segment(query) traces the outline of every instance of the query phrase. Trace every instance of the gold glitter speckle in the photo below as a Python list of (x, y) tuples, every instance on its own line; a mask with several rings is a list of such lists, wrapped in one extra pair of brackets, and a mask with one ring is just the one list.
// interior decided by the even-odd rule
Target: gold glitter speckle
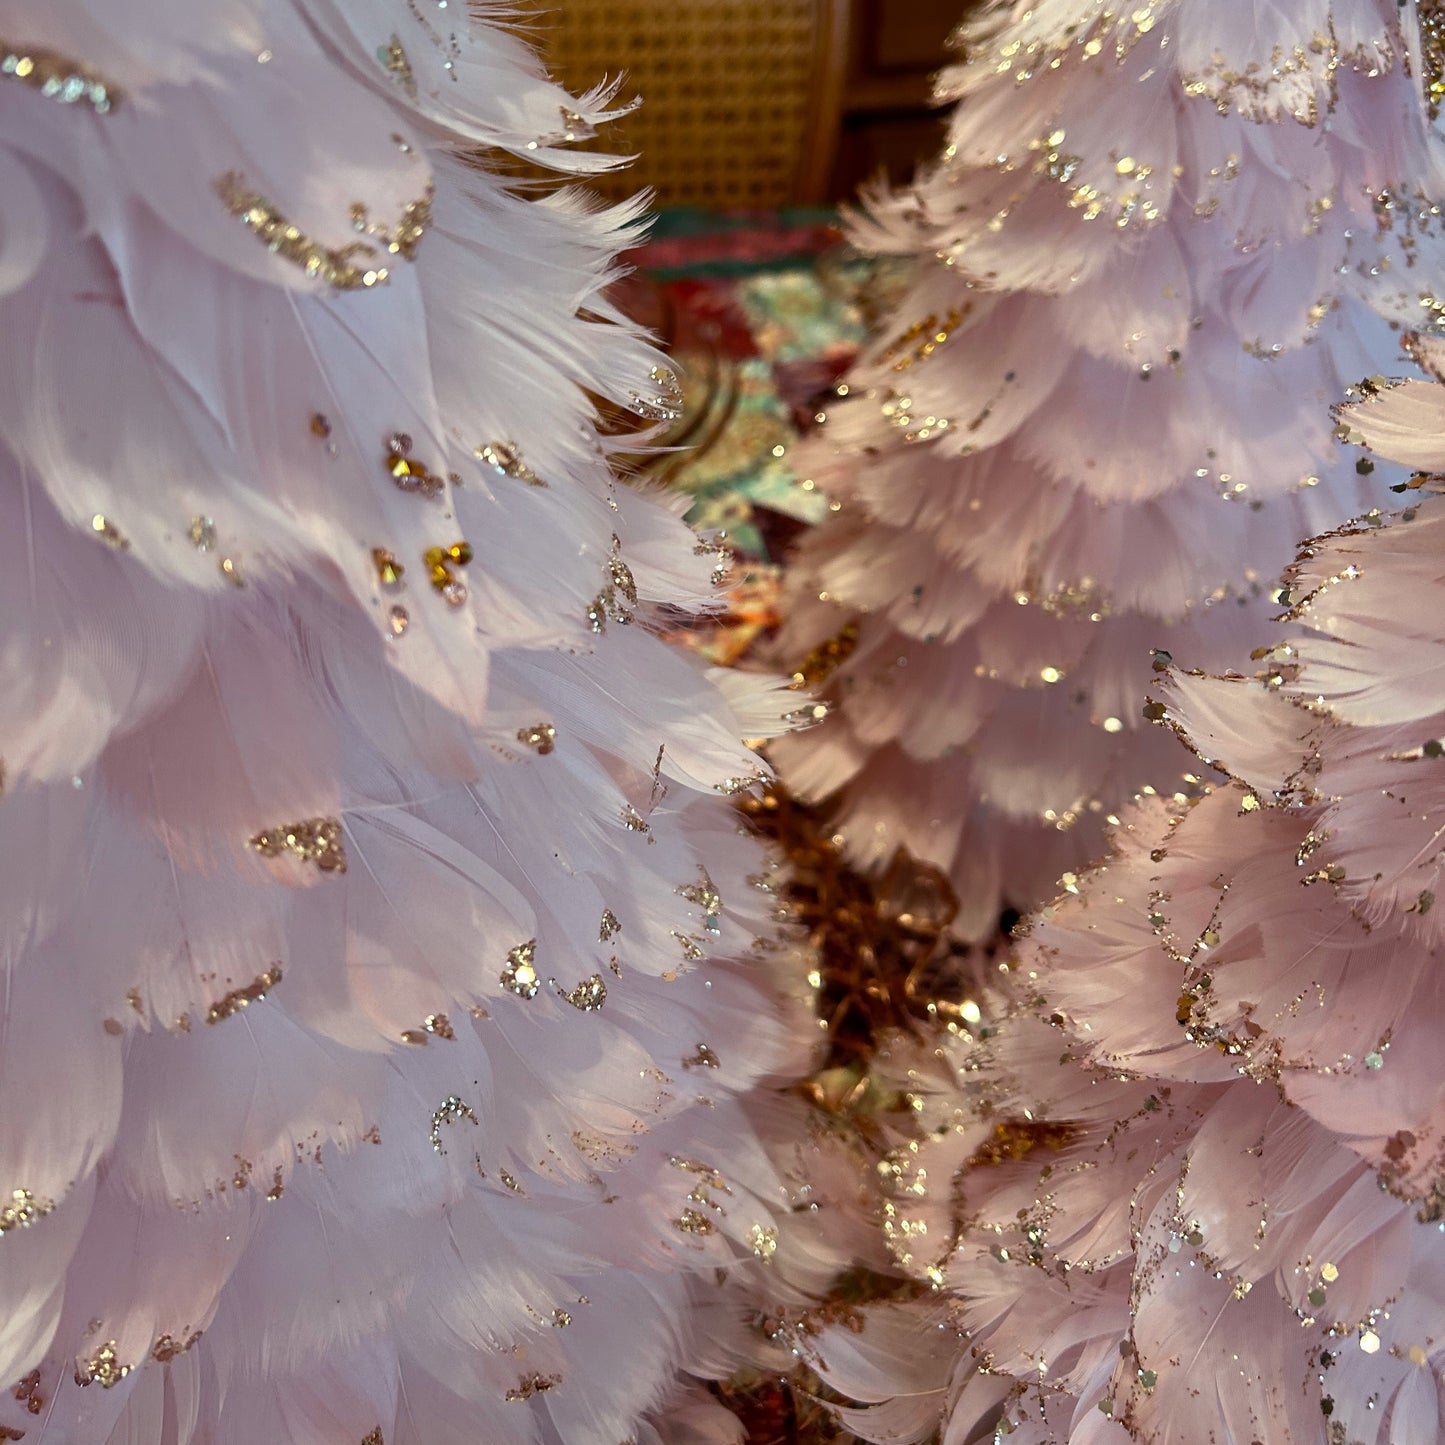
[(47, 49), (17, 46), (0, 40), (0, 77), (16, 80), (59, 103), (88, 105), (96, 114), (106, 114), (119, 103), (120, 93), (88, 67)]
[(198, 1330), (190, 1333), (180, 1340), (168, 1333), (161, 1334), (152, 1347), (151, 1358), (160, 1363), (167, 1363), (188, 1352), (201, 1337), (202, 1332)]
[(340, 822), (336, 817), (315, 817), (292, 823), (280, 825), (256, 834), (249, 841), (249, 846), (266, 859), (275, 859), (289, 854), (304, 863), (314, 863), (322, 873), (346, 873), (346, 858)]
[(711, 1220), (694, 1208), (686, 1208), (674, 1222), (674, 1227), (684, 1233), (707, 1236), (714, 1233), (716, 1227)]
[(373, 248), (362, 242), (353, 242), (343, 247), (329, 248), (303, 233), (261, 195), (249, 189), (240, 173), (231, 170), (216, 180), (214, 188), (223, 205), (272, 251), (303, 270), (309, 277), (318, 278), (337, 290), (372, 288), (388, 280), (389, 272), (382, 266), (359, 264), (357, 258), (374, 254)]
[[(409, 99), (415, 99), (417, 95), (417, 87), (410, 61), (397, 35), (393, 34), (386, 44), (377, 48), (376, 55), (383, 67), (394, 76)], [(369, 1439), (362, 1445), (371, 1445)]]
[(607, 942), (621, 931), (621, 924), (611, 909), (604, 909), (601, 918), (599, 933), (599, 942)]
[(509, 950), (506, 964), (501, 973), (500, 980), (503, 987), (520, 997), (527, 999), (534, 998), (540, 985), (535, 966), (536, 939), (532, 939)]
[(555, 750), (556, 728), (549, 722), (544, 722), (519, 729), (517, 733), (517, 740), (544, 757)]
[(9, 1233), (17, 1229), (28, 1228), (51, 1213), (55, 1206), (51, 1200), (37, 1199), (28, 1189), (18, 1188), (11, 1192), (9, 1202), (0, 1207), (0, 1235)]
[(687, 1070), (696, 1067), (705, 1067), (715, 1069), (719, 1067), (719, 1061), (713, 1050), (707, 1044), (699, 1042), (695, 1053), (682, 1061), (682, 1067)]
[(88, 1360), (78, 1367), (75, 1376), (76, 1383), (83, 1387), (99, 1383), (103, 1389), (111, 1388), (122, 1380), (131, 1372), (132, 1366), (120, 1363), (116, 1351), (116, 1341), (110, 1340), (101, 1345)]
[(462, 1119), (468, 1119), (479, 1128), (479, 1121), (471, 1107), (454, 1094), (446, 1098), (432, 1116), (429, 1137), (433, 1150), (439, 1155), (445, 1155), (446, 1151), (441, 1142), (441, 1130), (444, 1125), (451, 1125)]
[(547, 485), (523, 460), (521, 451), (514, 442), (494, 441), (477, 448), (474, 455), (502, 475), (525, 482), (528, 486), (543, 487)]
[(280, 964), (276, 963), (268, 970), (257, 977), (251, 984), (230, 991), (207, 1009), (206, 1023), (212, 1025), (228, 1019), (255, 1002), (263, 1001), (270, 989), (280, 982), (283, 976)]
[(561, 997), (578, 1010), (585, 1012), (600, 1009), (605, 1003), (607, 996), (607, 987), (599, 974), (593, 974), (569, 991), (565, 991), (553, 980)]
[(561, 1377), (557, 1375), (543, 1375), (536, 1372), (521, 1377), (516, 1387), (507, 1391), (505, 1397), (508, 1402), (524, 1401), (535, 1395), (549, 1391), (561, 1383)]
[(715, 934), (719, 933), (719, 920), (722, 902), (719, 891), (714, 884), (706, 869), (702, 867), (698, 882), (678, 887), (675, 892), (702, 910), (704, 925), (708, 932)]
[(776, 1253), (778, 1241), (776, 1229), (755, 1224), (749, 1230), (749, 1243), (754, 1254), (761, 1259), (769, 1262)]

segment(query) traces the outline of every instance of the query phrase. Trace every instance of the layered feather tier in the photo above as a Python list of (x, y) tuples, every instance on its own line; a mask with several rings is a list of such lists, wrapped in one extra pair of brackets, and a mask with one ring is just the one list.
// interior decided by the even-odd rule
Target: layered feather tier
[(576, 173), (602, 162), (565, 149), (611, 114), (609, 94), (569, 97), (503, 25), (445, 0), (61, 1), (0, 6), (0, 316), (8, 343), (0, 360), (0, 835), (4, 985), (0, 1080), (0, 1438), (66, 1445), (519, 1442), (618, 1445), (704, 1350), (689, 1280), (765, 1253), (783, 1193), (739, 1100), (804, 1059), (764, 856), (726, 801), (761, 771), (742, 741), (784, 730), (798, 700), (769, 681), (704, 673), (667, 648), (652, 625), (712, 604), (718, 559), (661, 500), (614, 486), (595, 399), (657, 419), (674, 407), (674, 382), (603, 296), (637, 208), (603, 211), (575, 190), (522, 193), (501, 176), (509, 155)]
[[(889, 1226), (899, 1262), (934, 1289), (930, 1299), (872, 1312), (862, 1333), (819, 1343), (830, 1381), (857, 1403), (845, 1416), (866, 1440), (973, 1442), (1292, 1442), (1296, 1445), (1406, 1445), (1445, 1437), (1445, 1096), (1438, 1065), (1445, 1010), (1439, 955), (1445, 748), (1444, 501), (1433, 496), (1386, 520), (1375, 514), (1308, 545), (1288, 579), (1299, 634), (1256, 655), (1258, 671), (1169, 675), (1155, 692), (1154, 714), (1231, 780), (1180, 808), (1158, 801), (1129, 810), (1113, 855), (1038, 916), (1012, 967), (1013, 1004), (997, 1031), (967, 1049), (949, 1039), (953, 1113), (900, 1157)], [(1378, 389), (1340, 413), (1346, 435), (1407, 466), (1445, 470), (1445, 388), (1415, 381)], [(1416, 353), (1438, 376), (1440, 349), (1422, 342)]]
[(1139, 716), (1154, 664), (1220, 668), (1258, 637), (1297, 542), (1386, 497), (1381, 475), (1363, 476), (1334, 440), (1327, 408), (1352, 382), (1400, 363), (1397, 325), (1430, 326), (1440, 317), (1442, 151), (1428, 113), (1438, 92), (1440, 26), (1434, 7), (1320, 0), (1164, 0), (1123, 8), (1098, 0), (994, 3), (959, 32), (966, 58), (940, 79), (939, 99), (954, 102), (945, 153), (904, 193), (872, 196), (853, 238), (866, 251), (917, 258), (902, 304), (859, 361), (797, 465), (834, 499), (835, 513), (803, 543), (792, 572), (791, 618), (779, 657), (808, 681), (828, 674), (840, 716), (828, 727), (776, 749), (790, 786), (815, 799), (837, 795), (839, 828), (862, 865), (884, 865), (900, 847), (952, 873), (966, 937), (989, 934), (1004, 903), (1024, 908), (1047, 896), (1061, 873), (1098, 854), (1106, 826), (1132, 795), (1189, 791), (1175, 752)]

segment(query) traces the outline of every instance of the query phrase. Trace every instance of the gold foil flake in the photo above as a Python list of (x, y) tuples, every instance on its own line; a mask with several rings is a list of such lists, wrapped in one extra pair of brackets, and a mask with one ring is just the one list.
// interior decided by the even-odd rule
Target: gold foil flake
[(538, 991), (540, 985), (535, 965), (536, 940), (532, 939), (509, 950), (506, 965), (501, 972), (500, 979), (502, 986), (514, 994), (525, 999), (532, 999)]
[(715, 1053), (707, 1044), (699, 1042), (693, 1055), (682, 1060), (682, 1067), (686, 1070), (698, 1067), (705, 1067), (713, 1069), (719, 1068), (719, 1061)]
[(130, 542), (105, 515), (98, 513), (91, 518), (91, 530), (99, 539), (115, 550), (129, 550)]
[(387, 71), (393, 75), (402, 88), (408, 99), (415, 100), (417, 96), (417, 86), (410, 61), (397, 35), (393, 34), (385, 45), (378, 46), (376, 52), (377, 59)]
[(371, 257), (374, 249), (363, 242), (353, 242), (343, 247), (329, 248), (303, 233), (261, 195), (249, 189), (241, 173), (232, 171), (220, 177), (214, 184), (215, 192), (227, 210), (257, 236), (269, 249), (313, 277), (338, 290), (366, 289), (388, 281), (389, 273), (385, 267), (358, 263), (357, 257)]
[(650, 832), (650, 826), (630, 803), (623, 807), (621, 816), (623, 824), (628, 830), (645, 834)]
[(116, 1351), (116, 1340), (109, 1340), (100, 1346), (89, 1358), (77, 1367), (75, 1382), (83, 1387), (98, 1383), (104, 1389), (109, 1389), (122, 1381), (131, 1371), (133, 1366), (120, 1363)]
[(210, 517), (198, 513), (189, 520), (188, 537), (191, 544), (195, 549), (203, 553), (211, 550), (216, 546), (217, 538), (215, 523)]
[(607, 996), (607, 987), (599, 974), (593, 974), (569, 991), (562, 989), (555, 979), (551, 981), (561, 997), (578, 1010), (585, 1012), (600, 1009), (605, 1003)]
[(207, 1009), (206, 1024), (213, 1025), (225, 1020), (247, 1008), (253, 1003), (263, 1001), (269, 991), (282, 981), (283, 973), (279, 963), (275, 963), (248, 985), (230, 991)]
[(776, 1253), (778, 1241), (776, 1228), (755, 1224), (749, 1230), (748, 1238), (750, 1246), (755, 1256), (765, 1261), (771, 1261)]
[(519, 447), (512, 441), (494, 441), (485, 444), (475, 450), (474, 455), (500, 474), (534, 487), (546, 487), (547, 483), (538, 476), (524, 461)]
[(445, 1155), (446, 1151), (441, 1141), (441, 1130), (444, 1125), (450, 1126), (464, 1119), (470, 1120), (475, 1127), (481, 1127), (473, 1109), (456, 1095), (449, 1095), (432, 1115), (429, 1136), (433, 1150), (439, 1155)]
[(702, 910), (705, 929), (712, 934), (719, 934), (719, 922), (722, 902), (720, 894), (705, 868), (701, 868), (698, 882), (677, 887), (675, 892)]
[(15, 80), (62, 104), (87, 106), (97, 114), (106, 114), (120, 102), (120, 92), (91, 69), (54, 51), (37, 47), (22, 47), (0, 40), (0, 77)]
[(521, 1377), (516, 1387), (506, 1392), (505, 1400), (509, 1402), (525, 1401), (537, 1394), (548, 1392), (561, 1383), (561, 1377), (557, 1375), (543, 1375), (535, 1372)]
[(599, 932), (599, 942), (607, 942), (621, 931), (621, 925), (612, 910), (605, 908), (602, 913)]
[(275, 859), (288, 854), (304, 863), (313, 863), (323, 873), (346, 873), (347, 863), (340, 821), (335, 817), (316, 817), (278, 826), (253, 835), (248, 845), (266, 859)]
[(391, 551), (384, 548), (372, 548), (371, 555), (380, 585), (387, 587), (400, 586), (406, 569)]
[(389, 254), (413, 260), (432, 218), (433, 187), (429, 182), (423, 195), (405, 206), (396, 226), (390, 227), (370, 221), (368, 208), (361, 202), (353, 203), (350, 209), (350, 218), (354, 230), (380, 242)]
[(29, 1189), (18, 1188), (11, 1191), (9, 1201), (0, 1207), (0, 1236), (18, 1229), (28, 1228), (51, 1213), (55, 1207), (53, 1201), (36, 1198)]
[(164, 1333), (158, 1337), (151, 1350), (150, 1357), (157, 1362), (165, 1364), (188, 1352), (201, 1338), (203, 1332), (196, 1330), (179, 1339), (168, 1333)]
[(636, 392), (630, 393), (634, 411), (653, 421), (670, 422), (678, 420), (683, 415), (683, 397), (680, 383), (673, 372), (662, 366), (653, 366), (648, 374), (656, 389), (655, 395), (644, 396)]
[(542, 722), (531, 726), (519, 729), (516, 735), (519, 742), (543, 756), (551, 754), (555, 750), (556, 728), (549, 722)]

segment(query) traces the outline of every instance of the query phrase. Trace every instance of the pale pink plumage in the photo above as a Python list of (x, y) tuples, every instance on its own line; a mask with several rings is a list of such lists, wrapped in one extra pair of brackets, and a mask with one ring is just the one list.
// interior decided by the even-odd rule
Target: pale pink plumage
[[(1445, 710), (1438, 668), (1445, 655), (1445, 500), (1429, 495), (1393, 518), (1375, 514), (1307, 545), (1287, 578), (1297, 632), (1229, 675), (1171, 672), (1160, 681), (1152, 711), (1231, 780), (1180, 806), (1158, 800), (1128, 811), (1111, 856), (1037, 916), (1011, 967), (1013, 1007), (992, 1038), (946, 1042), (956, 1070), (952, 1127), (922, 1137), (895, 1189), (891, 1229), (899, 1262), (935, 1286), (934, 1299), (870, 1313), (861, 1337), (816, 1342), (827, 1380), (858, 1404), (845, 1417), (869, 1441), (919, 1441), (940, 1425), (947, 1445), (1006, 1439), (1040, 1445), (1197, 1441), (1221, 1445), (1423, 1445), (1445, 1437), (1445, 1091), (1439, 1068), (1445, 996), (1438, 960)], [(1424, 456), (1445, 432), (1445, 388), (1375, 382), (1339, 413), (1348, 436), (1378, 438), (1386, 456)]]
[(1119, 8), (1099, 0), (993, 3), (960, 32), (967, 58), (941, 78), (939, 98), (956, 102), (944, 156), (903, 193), (874, 196), (854, 235), (864, 249), (918, 258), (905, 299), (854, 370), (798, 464), (842, 507), (802, 545), (793, 570), (791, 618), (778, 655), (789, 668), (854, 618), (859, 641), (832, 683), (839, 713), (829, 728), (777, 745), (782, 771), (809, 798), (838, 797), (838, 824), (856, 860), (880, 865), (900, 846), (950, 871), (962, 899), (958, 929), (975, 937), (994, 928), (1001, 903), (1026, 907), (1101, 847), (1106, 821), (1140, 790), (1185, 791), (1177, 755), (1139, 719), (1156, 648), (1195, 668), (1223, 668), (1258, 634), (1295, 543), (1386, 497), (1383, 472), (1362, 479), (1334, 438), (1327, 408), (1349, 384), (1400, 360), (1395, 322), (1431, 323), (1441, 230), (1429, 204), (1445, 192), (1445, 152), (1427, 117), (1414, 4), (1176, 0)]
[(691, 1283), (723, 1265), (755, 1269), (754, 1236), (788, 1200), (739, 1099), (806, 1053), (762, 857), (722, 797), (760, 775), (742, 739), (779, 732), (798, 700), (766, 679), (707, 677), (652, 635), (664, 609), (711, 607), (714, 562), (664, 501), (615, 487), (587, 391), (656, 418), (671, 405), (671, 379), (603, 295), (638, 208), (602, 211), (576, 191), (520, 195), (494, 173), (506, 152), (580, 173), (605, 162), (564, 148), (609, 114), (610, 95), (567, 96), (504, 27), (437, 0), (18, 3), (1, 6), (0, 165), (8, 199), (0, 225), (0, 610), (0, 931), (5, 983), (0, 1065), (0, 1435), (65, 1445), (616, 1443), (652, 1437), (641, 1417), (709, 1354)]

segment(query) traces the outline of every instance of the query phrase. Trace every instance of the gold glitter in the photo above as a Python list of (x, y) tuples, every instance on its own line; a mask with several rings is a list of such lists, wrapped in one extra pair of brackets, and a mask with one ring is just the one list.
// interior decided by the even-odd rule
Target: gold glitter
[(700, 961), (706, 956), (698, 940), (677, 930), (671, 930), (671, 935), (680, 943), (684, 958), (690, 962)]
[(127, 1376), (133, 1367), (119, 1362), (116, 1352), (116, 1341), (110, 1340), (100, 1346), (83, 1366), (77, 1368), (75, 1378), (76, 1384), (83, 1387), (98, 1383), (104, 1389), (112, 1388)]
[(602, 914), (599, 933), (599, 942), (607, 942), (621, 931), (621, 925), (613, 912), (609, 909), (604, 909)]
[(594, 633), (604, 633), (609, 620), (625, 625), (632, 622), (638, 599), (638, 593), (633, 573), (620, 556), (621, 540), (614, 534), (611, 539), (611, 549), (608, 562), (608, 584), (589, 605), (587, 616)]
[(394, 228), (370, 222), (368, 208), (358, 201), (350, 206), (350, 219), (355, 230), (381, 242), (389, 254), (413, 260), (432, 218), (433, 188), (429, 182), (423, 196), (405, 206), (397, 224)]
[(428, 1033), (447, 1040), (454, 1040), (455, 1036), (454, 1031), (447, 1015), (439, 1013), (427, 1016), (424, 1025)]
[(214, 548), (217, 538), (216, 528), (213, 519), (198, 513), (192, 517), (189, 525), (188, 536), (193, 547), (198, 551), (207, 552)]
[(457, 1096), (452, 1095), (447, 1097), (432, 1116), (429, 1138), (433, 1149), (438, 1155), (445, 1155), (446, 1151), (441, 1142), (441, 1129), (443, 1125), (451, 1125), (464, 1118), (469, 1120), (479, 1128), (479, 1122), (473, 1110)]
[(1445, 98), (1445, 8), (1437, 3), (1420, 3), (1417, 8), (1421, 40), (1424, 88), (1431, 120), (1437, 119)]
[[(417, 96), (417, 87), (411, 65), (397, 35), (393, 34), (386, 44), (377, 48), (376, 54), (383, 67), (394, 76), (408, 98), (414, 100)], [(369, 1440), (362, 1445), (372, 1445)], [(379, 1438), (375, 1445), (380, 1445)]]
[(37, 1367), (24, 1377), (14, 1388), (14, 1398), (24, 1404), (31, 1415), (39, 1415), (44, 1407), (45, 1399), (40, 1392), (41, 1371)]
[(335, 817), (316, 817), (278, 826), (253, 835), (248, 845), (266, 859), (273, 859), (289, 854), (304, 863), (314, 863), (322, 873), (345, 873), (347, 864), (340, 821)]
[(564, 1328), (568, 1326), (572, 1323), (572, 1317), (570, 1313), (563, 1309), (559, 1308), (554, 1310), (551, 1321), (553, 1328)]
[(893, 370), (899, 372), (906, 370), (917, 362), (925, 361), (941, 346), (945, 344), (971, 308), (971, 303), (962, 313), (956, 308), (951, 309), (942, 321), (934, 313), (911, 326), (885, 350), (881, 358), (883, 363), (892, 365)]
[(507, 962), (500, 976), (502, 986), (518, 996), (527, 999), (534, 998), (540, 985), (535, 966), (536, 939), (532, 939), (511, 949), (507, 956)]
[(513, 441), (494, 441), (485, 444), (475, 450), (474, 455), (502, 475), (521, 481), (533, 487), (544, 487), (548, 485), (523, 461), (521, 451)]
[(86, 104), (97, 114), (106, 114), (120, 102), (120, 92), (96, 74), (90, 67), (71, 60), (54, 51), (36, 47), (21, 47), (0, 40), (0, 76), (15, 80), (62, 104)]
[(777, 1233), (775, 1228), (754, 1224), (749, 1231), (749, 1242), (754, 1254), (759, 1258), (769, 1262), (774, 1256), (777, 1249)]
[(384, 586), (395, 586), (400, 585), (406, 569), (389, 550), (382, 548), (373, 548), (371, 554), (380, 584)]
[(503, 1185), (511, 1192), (525, 1196), (525, 1191), (517, 1179), (504, 1169), (499, 1169), (499, 1177)]
[(683, 399), (681, 387), (675, 375), (665, 367), (653, 366), (648, 374), (656, 389), (656, 395), (645, 397), (636, 392), (630, 393), (634, 408), (637, 413), (651, 420), (669, 422), (678, 420), (683, 415)]
[(683, 1210), (679, 1217), (673, 1221), (675, 1228), (684, 1233), (702, 1235), (714, 1234), (716, 1227), (712, 1221), (697, 1210), (689, 1207)]
[(108, 518), (98, 512), (91, 519), (91, 529), (100, 539), (116, 550), (127, 550), (130, 545), (129, 541)]
[(178, 1340), (168, 1332), (159, 1336), (151, 1350), (151, 1359), (161, 1363), (168, 1363), (189, 1351), (201, 1339), (202, 1332), (198, 1330), (185, 1336), (184, 1340)]
[(231, 1017), (256, 1002), (263, 1001), (271, 989), (283, 979), (281, 965), (277, 963), (260, 975), (250, 985), (232, 990), (208, 1008), (206, 1015), (207, 1025), (214, 1025)]
[(856, 622), (850, 622), (835, 636), (821, 643), (806, 656), (791, 676), (794, 688), (812, 687), (822, 682), (850, 657), (858, 645), (859, 631)]
[(699, 1042), (695, 1054), (681, 1061), (684, 1069), (698, 1067), (705, 1067), (715, 1069), (719, 1067), (719, 1061), (713, 1050), (707, 1044)]
[(578, 1010), (585, 1012), (601, 1008), (607, 999), (607, 987), (599, 974), (593, 974), (570, 991), (565, 991), (553, 980), (561, 997)]
[(329, 248), (303, 233), (261, 195), (247, 188), (244, 178), (239, 172), (231, 171), (217, 179), (213, 187), (223, 205), (271, 250), (315, 278), (338, 290), (367, 289), (389, 280), (389, 271), (383, 266), (358, 264), (357, 257), (373, 257), (375, 248), (363, 242), (353, 242), (343, 247)]
[(28, 1189), (18, 1188), (11, 1192), (9, 1202), (0, 1207), (0, 1235), (9, 1233), (17, 1229), (28, 1228), (51, 1213), (55, 1206), (51, 1200), (37, 1199)]
[(622, 821), (628, 830), (646, 834), (650, 831), (649, 825), (631, 804), (627, 804), (622, 811)]
[(555, 749), (556, 731), (554, 725), (549, 722), (542, 722), (529, 727), (523, 727), (517, 731), (517, 740), (543, 756), (551, 754)]
[(424, 464), (411, 457), (412, 439), (407, 434), (396, 432), (387, 439), (384, 466), (400, 490), (407, 492), (417, 492), (429, 498), (438, 496), (444, 490), (444, 478), (428, 469)]
[(719, 933), (719, 922), (722, 900), (706, 869), (702, 867), (698, 883), (680, 886), (674, 891), (702, 910), (704, 925), (708, 932), (715, 934)]
[(561, 1377), (557, 1375), (543, 1375), (536, 1372), (521, 1377), (516, 1387), (507, 1391), (505, 1397), (508, 1402), (524, 1401), (537, 1394), (544, 1393), (554, 1388), (561, 1383)]

